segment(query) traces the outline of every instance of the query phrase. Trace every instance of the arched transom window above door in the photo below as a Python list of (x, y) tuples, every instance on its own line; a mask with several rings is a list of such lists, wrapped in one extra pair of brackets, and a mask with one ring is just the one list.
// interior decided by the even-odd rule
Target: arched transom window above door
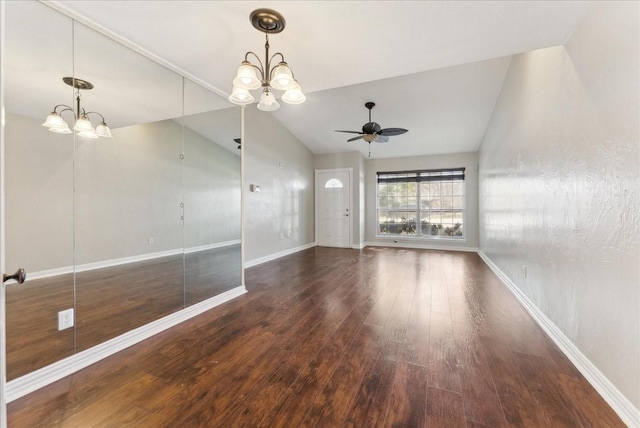
[(344, 187), (342, 182), (339, 180), (335, 178), (331, 178), (333, 179), (328, 180), (325, 185), (324, 187), (327, 188), (342, 188)]

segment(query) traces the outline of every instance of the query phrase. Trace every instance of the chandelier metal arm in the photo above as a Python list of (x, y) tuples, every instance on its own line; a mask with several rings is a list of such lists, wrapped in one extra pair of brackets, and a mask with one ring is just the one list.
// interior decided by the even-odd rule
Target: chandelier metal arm
[[(248, 51), (245, 55), (245, 61), (246, 61), (253, 67), (260, 71), (261, 75), (264, 80), (264, 66), (261, 60), (257, 54), (256, 53), (252, 51)], [(253, 55), (253, 56), (257, 61), (260, 65), (260, 67), (257, 66), (251, 63), (248, 59), (249, 55)]]
[(85, 112), (83, 109), (83, 116), (87, 116), (91, 114), (94, 114), (100, 116), (101, 120), (102, 118), (102, 123), (106, 123), (104, 116), (97, 112), (92, 111), (90, 112)]
[[(56, 105), (53, 110), (54, 113), (60, 114), (64, 111), (68, 110), (73, 111), (73, 108), (65, 104), (58, 104), (60, 105)], [(65, 107), (64, 109), (59, 112), (56, 110), (60, 107)]]
[[(277, 52), (270, 57), (268, 63), (270, 66), (273, 62), (273, 60), (276, 56), (280, 56), (282, 62), (286, 63), (285, 59), (282, 53), (278, 52)], [(274, 69), (280, 64), (278, 62), (275, 66), (271, 67), (269, 71), (268, 76), (269, 81), (271, 80)]]

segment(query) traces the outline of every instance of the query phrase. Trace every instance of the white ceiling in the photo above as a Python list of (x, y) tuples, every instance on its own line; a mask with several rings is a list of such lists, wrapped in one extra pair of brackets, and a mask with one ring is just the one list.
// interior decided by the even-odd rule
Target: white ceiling
[(118, 36), (172, 65), (177, 70), (227, 94), (236, 70), (246, 51), (251, 50), (263, 55), (264, 36), (252, 27), (248, 18), (251, 11), (261, 7), (271, 7), (284, 15), (288, 26), (283, 33), (271, 36), (271, 52), (282, 51), (308, 97), (307, 103), (295, 106), (285, 105), (273, 115), (315, 153), (359, 150), (366, 155), (366, 142), (346, 143), (349, 134), (333, 133), (334, 129), (359, 129), (368, 120), (364, 101), (377, 102), (371, 117), (385, 127), (405, 127), (410, 133), (392, 138), (389, 143), (372, 145), (374, 158), (407, 155), (477, 151), (507, 69), (510, 55), (565, 43), (591, 6), (593, 2), (521, 1), (443, 1), (439, 2), (395, 1), (264, 1), (74, 1), (48, 2), (79, 20)]

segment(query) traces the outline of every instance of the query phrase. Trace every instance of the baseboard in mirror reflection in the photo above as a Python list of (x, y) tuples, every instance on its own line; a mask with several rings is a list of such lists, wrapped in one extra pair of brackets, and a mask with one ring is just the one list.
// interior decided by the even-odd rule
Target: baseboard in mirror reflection
[[(158, 252), (148, 253), (138, 255), (77, 265), (75, 271), (82, 272), (103, 268), (116, 266), (159, 258), (183, 254), (190, 254), (198, 252), (240, 244), (241, 240), (234, 240), (199, 246), (194, 247), (182, 248)], [(28, 272), (27, 277), (27, 282), (30, 280), (41, 279), (74, 272), (73, 265), (64, 267), (34, 272)]]
[(515, 284), (483, 251), (478, 250), (478, 254), (487, 265), (506, 286), (518, 301), (559, 348), (618, 415), (629, 427), (640, 427), (640, 412), (576, 346)]
[(94, 347), (76, 354), (11, 381), (6, 384), (6, 401), (10, 402), (26, 395), (95, 363), (120, 351), (138, 343), (159, 333), (246, 293), (247, 291), (244, 284), (209, 299), (193, 305), (180, 311), (130, 331)]

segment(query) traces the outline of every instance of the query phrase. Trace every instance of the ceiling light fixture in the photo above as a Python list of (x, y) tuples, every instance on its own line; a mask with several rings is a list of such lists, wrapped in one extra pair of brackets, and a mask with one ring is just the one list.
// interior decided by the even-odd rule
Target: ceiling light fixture
[[(72, 133), (68, 125), (61, 115), (63, 112), (68, 111), (73, 112), (75, 121), (73, 129), (76, 131), (78, 136), (94, 139), (100, 137), (112, 138), (111, 132), (107, 125), (103, 116), (97, 112), (87, 112), (80, 106), (80, 90), (90, 90), (95, 86), (87, 81), (71, 77), (63, 77), (64, 83), (76, 89), (76, 109), (64, 104), (56, 105), (53, 110), (48, 116), (43, 126), (47, 127), (52, 132), (66, 134)], [(89, 115), (99, 115), (102, 121), (95, 129), (89, 119)]]
[[(299, 104), (305, 101), (306, 97), (303, 93), (300, 86), (297, 82), (282, 53), (278, 52), (269, 57), (269, 34), (276, 34), (282, 32), (285, 27), (285, 21), (282, 15), (272, 9), (257, 9), (251, 13), (250, 18), (252, 24), (256, 29), (265, 33), (265, 63), (261, 61), (257, 54), (251, 51), (245, 53), (245, 58), (238, 69), (236, 77), (233, 81), (233, 90), (228, 99), (234, 104), (243, 105), (250, 104), (255, 100), (249, 91), (262, 87), (262, 93), (257, 108), (263, 111), (275, 111), (280, 107), (271, 89), (284, 90), (282, 101), (289, 104)], [(256, 59), (259, 66), (252, 64), (249, 60), (250, 54)], [(272, 68), (272, 63), (275, 57), (280, 57), (280, 62)], [(260, 74), (260, 79), (256, 73), (256, 69)]]

